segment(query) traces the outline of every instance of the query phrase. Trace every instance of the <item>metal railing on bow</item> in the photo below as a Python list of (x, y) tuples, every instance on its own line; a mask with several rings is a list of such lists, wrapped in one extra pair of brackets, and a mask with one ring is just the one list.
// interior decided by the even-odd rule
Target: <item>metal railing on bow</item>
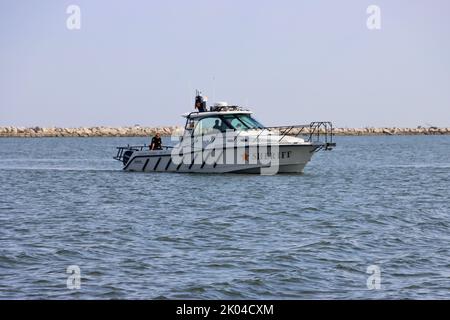
[(307, 142), (313, 143), (320, 146), (315, 150), (330, 150), (337, 145), (333, 141), (334, 136), (332, 123), (328, 121), (315, 121), (305, 125), (275, 126), (277, 127), (265, 127), (264, 129), (271, 131), (277, 131), (280, 136), (279, 142), (281, 142), (288, 136), (299, 137), (301, 134)]

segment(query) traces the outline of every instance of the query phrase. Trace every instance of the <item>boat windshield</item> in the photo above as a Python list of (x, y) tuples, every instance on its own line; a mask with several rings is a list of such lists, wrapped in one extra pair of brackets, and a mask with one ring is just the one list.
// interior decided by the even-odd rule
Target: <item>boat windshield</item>
[(237, 130), (245, 130), (258, 129), (262, 129), (265, 127), (249, 115), (245, 114), (238, 114), (236, 115), (225, 115), (223, 116), (224, 120), (228, 123), (231, 128)]

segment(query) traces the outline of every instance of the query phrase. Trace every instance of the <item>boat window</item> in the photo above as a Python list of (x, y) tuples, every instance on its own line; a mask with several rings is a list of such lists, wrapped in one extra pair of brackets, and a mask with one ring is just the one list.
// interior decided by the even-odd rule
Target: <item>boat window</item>
[(255, 119), (248, 115), (238, 115), (237, 117), (243, 122), (250, 128), (253, 129), (262, 129), (265, 127), (257, 121)]
[(237, 114), (239, 115), (228, 115), (224, 116), (224, 118), (230, 125), (233, 129), (238, 130), (260, 129), (264, 128), (264, 126), (262, 125), (254, 119), (247, 115)]
[(223, 117), (232, 128), (232, 129), (239, 130), (247, 130), (250, 128), (247, 126), (235, 116), (233, 115), (227, 115)]
[(196, 122), (192, 119), (191, 119), (187, 121), (185, 129), (187, 130), (191, 130), (195, 128), (195, 126)]
[(228, 124), (219, 117), (208, 117), (202, 119), (198, 121), (197, 125), (195, 126), (194, 135), (208, 134), (213, 133), (218, 130), (218, 131), (223, 132), (231, 128), (229, 128)]

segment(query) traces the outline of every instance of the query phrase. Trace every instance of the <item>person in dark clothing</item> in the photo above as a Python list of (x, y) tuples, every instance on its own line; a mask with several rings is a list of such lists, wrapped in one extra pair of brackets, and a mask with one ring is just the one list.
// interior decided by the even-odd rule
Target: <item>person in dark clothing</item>
[(206, 104), (206, 98), (200, 95), (197, 95), (195, 101), (195, 109), (199, 110), (197, 111), (200, 112), (205, 112), (207, 111)]
[(222, 131), (222, 126), (220, 122), (221, 121), (217, 119), (216, 121), (215, 119), (215, 126), (214, 124), (213, 129), (215, 129), (221, 131)]
[(150, 146), (150, 150), (162, 150), (162, 143), (161, 138), (159, 133), (156, 133), (155, 137), (152, 138)]

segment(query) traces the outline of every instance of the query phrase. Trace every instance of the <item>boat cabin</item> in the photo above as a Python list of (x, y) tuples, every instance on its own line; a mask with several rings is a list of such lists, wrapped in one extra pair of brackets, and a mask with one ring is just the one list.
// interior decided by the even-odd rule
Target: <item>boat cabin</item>
[(194, 135), (199, 135), (211, 133), (215, 131), (225, 132), (230, 130), (235, 131), (241, 131), (259, 129), (264, 129), (265, 127), (251, 116), (252, 112), (235, 105), (229, 105), (225, 102), (220, 102), (216, 103), (208, 109), (206, 105), (207, 98), (201, 95), (201, 94), (198, 90), (195, 100), (195, 108), (200, 110), (183, 115), (186, 119), (185, 129), (187, 134)]
[(185, 115), (187, 121), (184, 129), (194, 135), (198, 135), (210, 133), (216, 130), (221, 132), (225, 132), (230, 130), (237, 131), (260, 129), (264, 129), (264, 126), (251, 116), (252, 112), (247, 110), (244, 110), (237, 106), (232, 106), (225, 109), (218, 110), (213, 107), (208, 111), (202, 112), (195, 112)]

